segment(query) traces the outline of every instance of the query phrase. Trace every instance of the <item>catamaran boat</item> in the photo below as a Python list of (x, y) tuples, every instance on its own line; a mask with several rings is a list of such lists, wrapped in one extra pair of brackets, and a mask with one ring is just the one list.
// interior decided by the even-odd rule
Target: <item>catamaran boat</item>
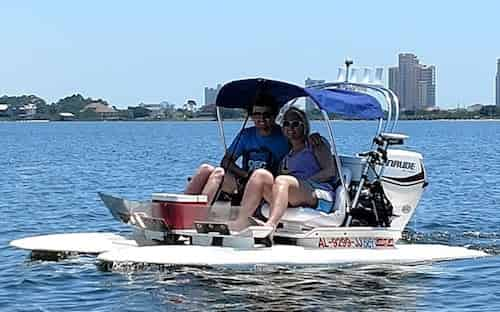
[[(350, 81), (348, 75), (350, 62), (346, 62), (346, 77), (343, 81), (319, 84), (305, 88), (284, 82), (260, 78), (246, 79), (229, 82), (222, 87), (216, 99), (217, 119), (223, 147), (226, 149), (221, 108), (249, 109), (257, 94), (264, 93), (274, 96), (282, 114), (301, 98), (308, 98), (314, 102), (324, 118), (339, 177), (331, 212), (326, 213), (310, 207), (288, 208), (277, 229), (254, 225), (236, 233), (229, 228), (228, 221), (235, 218), (239, 207), (230, 202), (217, 201), (209, 203), (206, 196), (165, 193), (153, 193), (150, 200), (138, 202), (102, 193), (100, 197), (114, 218), (133, 227), (135, 233), (130, 239), (111, 233), (80, 233), (37, 236), (14, 241), (10, 244), (40, 254), (68, 252), (97, 254), (101, 263), (144, 263), (151, 264), (229, 266), (269, 264), (284, 265), (322, 265), (345, 263), (402, 263), (409, 264), (487, 256), (484, 252), (463, 247), (425, 244), (409, 244), (401, 241), (403, 231), (414, 213), (427, 183), (423, 157), (417, 152), (401, 148), (408, 136), (395, 132), (399, 115), (398, 98), (392, 91), (376, 83), (358, 83)], [(332, 114), (351, 119), (378, 119), (377, 128), (371, 141), (371, 149), (352, 155), (341, 155), (337, 153), (333, 126), (330, 118)], [(269, 214), (269, 207), (264, 203), (259, 212), (266, 218)], [(247, 125), (244, 120), (242, 129)]]

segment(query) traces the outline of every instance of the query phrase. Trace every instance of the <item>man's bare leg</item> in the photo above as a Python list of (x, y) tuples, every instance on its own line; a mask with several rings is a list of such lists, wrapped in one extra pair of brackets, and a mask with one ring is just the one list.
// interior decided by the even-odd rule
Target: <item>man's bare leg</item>
[(206, 164), (202, 164), (198, 169), (195, 174), (188, 183), (184, 192), (186, 194), (197, 195), (201, 194), (210, 176), (214, 171), (216, 167)]
[(236, 190), (237, 186), (236, 180), (233, 175), (229, 173), (225, 174), (225, 172), (223, 168), (218, 167), (213, 171), (205, 185), (201, 193), (202, 194), (207, 195), (208, 201), (210, 204), (215, 197), (221, 183), (223, 183), (221, 189), (223, 191), (227, 193), (232, 194)]

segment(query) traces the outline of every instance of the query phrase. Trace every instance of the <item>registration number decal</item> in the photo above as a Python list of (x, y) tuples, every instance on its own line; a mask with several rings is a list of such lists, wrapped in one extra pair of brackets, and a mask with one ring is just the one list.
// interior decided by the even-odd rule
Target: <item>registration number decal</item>
[(394, 247), (394, 240), (390, 238), (354, 238), (344, 237), (330, 238), (326, 238), (320, 237), (318, 247), (321, 248), (362, 248), (367, 249), (386, 248), (390, 248)]

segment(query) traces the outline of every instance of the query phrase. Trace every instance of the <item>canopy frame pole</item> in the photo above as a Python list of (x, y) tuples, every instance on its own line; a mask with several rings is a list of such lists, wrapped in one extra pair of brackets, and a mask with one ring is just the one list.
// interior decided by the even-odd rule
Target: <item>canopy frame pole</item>
[(391, 103), (394, 108), (395, 114), (393, 123), (391, 128), (391, 132), (393, 132), (395, 130), (397, 123), (399, 119), (399, 102), (398, 98), (394, 92), (392, 90), (388, 89), (387, 90), (391, 99)]
[[(386, 106), (388, 112), (387, 119), (383, 128), (383, 131), (386, 132), (390, 123), (391, 123), (393, 117), (392, 102), (391, 98), (390, 98), (388, 93), (384, 90), (382, 89), (378, 89), (382, 94), (383, 95), (385, 100)], [(377, 133), (378, 136), (381, 132), (381, 131)], [(383, 118), (380, 119), (383, 120)]]
[(334, 155), (337, 170), (341, 184), (343, 188), (347, 195), (346, 216), (350, 214), (350, 201), (349, 194), (345, 181), (342, 170), (342, 166), (339, 155), (338, 154), (336, 148), (335, 140), (334, 136), (333, 127), (331, 126), (331, 122), (327, 113), (325, 110), (321, 109), (321, 111), (326, 123), (330, 139), (332, 143), (331, 146), (331, 151)]
[[(384, 118), (379, 118), (378, 121), (378, 125), (377, 129), (376, 136), (380, 134), (382, 129), (383, 119)], [(373, 147), (373, 142), (371, 146)]]
[[(225, 141), (225, 137), (223, 127), (222, 113), (219, 111), (219, 107), (216, 107), (217, 118), (219, 127), (220, 134), (224, 148), (224, 158), (227, 154), (227, 146)], [(211, 203), (209, 203), (209, 213), (212, 208), (220, 194), (224, 181), (224, 177), (226, 176), (223, 176), (221, 182), (218, 187), (214, 197)], [(249, 118), (249, 114), (248, 113), (235, 140), (235, 146), (237, 146), (241, 137), (243, 131), (247, 123)], [(224, 164), (221, 161), (221, 166), (225, 171), (229, 168), (225, 168)], [(230, 156), (228, 157), (232, 158), (234, 153), (234, 149)]]
[(223, 126), (223, 119), (222, 114), (220, 110), (220, 107), (217, 106), (216, 109), (216, 113), (218, 126), (219, 132), (222, 142), (224, 150), (224, 154), (228, 153), (227, 152), (227, 148), (224, 131)]
[(281, 127), (283, 120), (284, 116), (284, 113), (288, 111), (291, 107), (293, 107), (296, 102), (299, 99), (297, 98), (294, 99), (288, 102), (281, 107), (275, 120)]

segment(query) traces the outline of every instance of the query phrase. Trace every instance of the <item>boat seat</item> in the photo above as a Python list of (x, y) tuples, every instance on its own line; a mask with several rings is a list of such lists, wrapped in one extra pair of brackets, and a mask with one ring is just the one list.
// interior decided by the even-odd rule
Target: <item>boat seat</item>
[[(279, 223), (283, 223), (286, 227), (286, 223), (297, 223), (307, 227), (336, 227), (342, 225), (345, 219), (346, 213), (346, 207), (348, 203), (348, 194), (346, 189), (341, 185), (337, 187), (335, 195), (335, 202), (333, 206), (332, 212), (328, 214), (310, 207), (300, 207), (288, 208)], [(352, 178), (352, 173), (348, 168), (342, 170), (347, 189), (348, 188)], [(269, 206), (266, 202), (261, 208), (262, 214), (267, 218), (270, 212)]]

